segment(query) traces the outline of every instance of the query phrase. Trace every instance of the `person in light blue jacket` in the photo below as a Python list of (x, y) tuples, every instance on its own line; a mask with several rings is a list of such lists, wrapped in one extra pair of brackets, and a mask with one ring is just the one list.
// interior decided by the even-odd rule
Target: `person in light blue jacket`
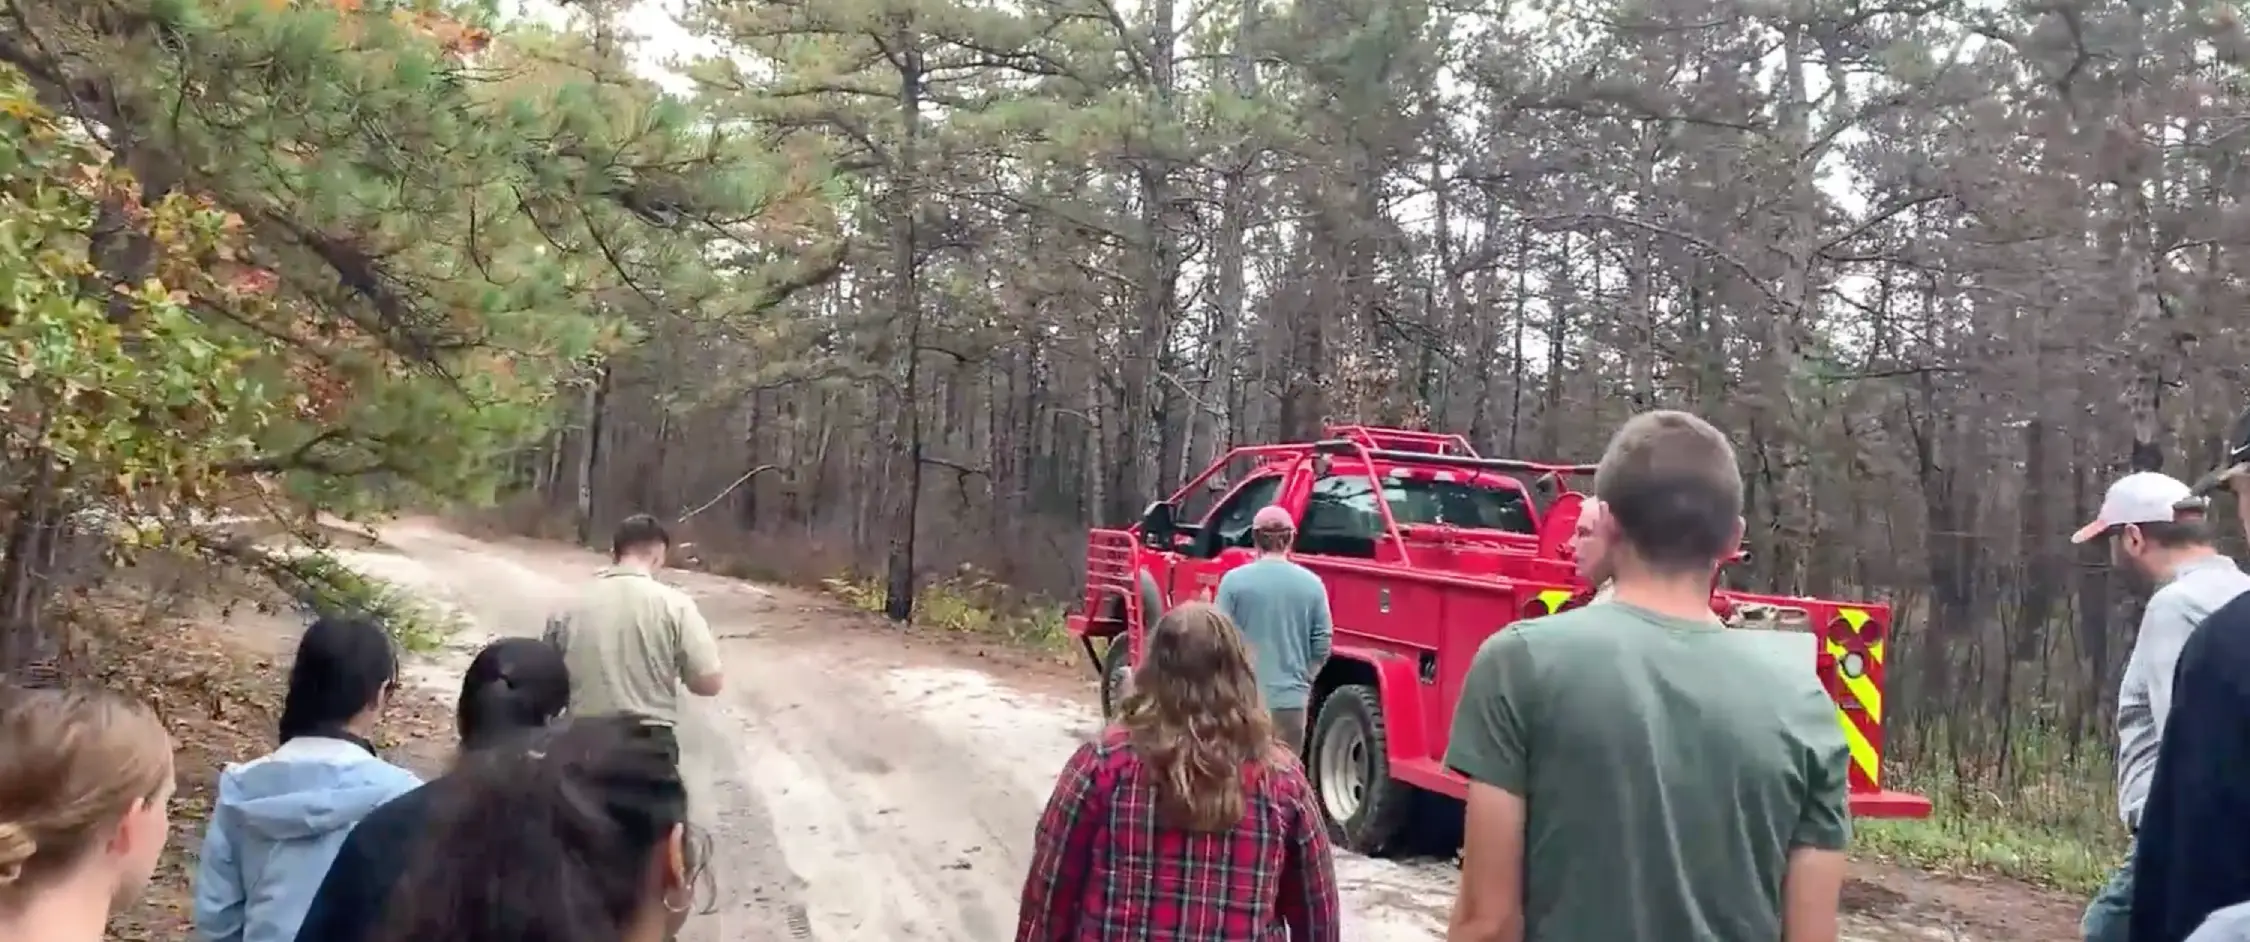
[(194, 923), (203, 942), (291, 942), (339, 849), (353, 827), (378, 806), (421, 785), (417, 776), (378, 757), (368, 738), (398, 680), (398, 657), (385, 631), (371, 621), (330, 616), (309, 626), (297, 649), (279, 727), (280, 745), (273, 753), (223, 770), (199, 860), (194, 886)]

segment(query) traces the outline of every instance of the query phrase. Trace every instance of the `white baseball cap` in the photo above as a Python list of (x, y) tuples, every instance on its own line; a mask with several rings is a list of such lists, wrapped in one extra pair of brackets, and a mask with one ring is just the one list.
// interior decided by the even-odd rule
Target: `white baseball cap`
[(2135, 472), (2117, 481), (2106, 492), (2097, 516), (2071, 536), (2074, 543), (2090, 542), (2116, 526), (2173, 521), (2179, 504), (2193, 498), (2192, 489), (2180, 480), (2158, 472)]

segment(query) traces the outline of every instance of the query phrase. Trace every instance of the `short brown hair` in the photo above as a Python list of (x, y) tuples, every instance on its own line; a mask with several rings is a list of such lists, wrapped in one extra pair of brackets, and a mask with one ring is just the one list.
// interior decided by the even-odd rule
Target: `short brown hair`
[(620, 561), (628, 554), (659, 544), (669, 551), (673, 543), (667, 528), (656, 518), (648, 514), (635, 514), (622, 520), (613, 532), (612, 547), (613, 560)]
[(1682, 411), (1660, 410), (1639, 414), (1625, 423), (1610, 441), (1595, 478), (1595, 492), (1636, 557), (1659, 571), (1678, 572), (1713, 565), (1729, 550), (1743, 509), (1743, 488), (1734, 449), (1723, 434), (1703, 419)]
[(173, 773), (170, 739), (160, 721), (144, 705), (101, 690), (71, 688), (32, 690), (0, 683), (0, 788), (0, 905), (14, 905), (47, 880), (68, 871), (104, 840), (104, 831), (118, 823), (141, 802), (157, 800)]
[(2210, 546), (2216, 544), (2216, 531), (2211, 521), (2200, 511), (2178, 513), (2174, 520), (2133, 524), (2150, 543), (2169, 549), (2175, 549), (2192, 546)]

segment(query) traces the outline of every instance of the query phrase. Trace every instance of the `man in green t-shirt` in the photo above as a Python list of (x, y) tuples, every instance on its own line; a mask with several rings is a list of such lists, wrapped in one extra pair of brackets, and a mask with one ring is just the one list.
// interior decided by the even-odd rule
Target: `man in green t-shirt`
[(1733, 448), (1715, 428), (1690, 414), (1661, 410), (1634, 417), (1612, 439), (1595, 479), (1603, 510), (1595, 522), (1616, 582), (1611, 602), (1511, 625), (1482, 644), (1463, 683), (1445, 762), (1470, 780), (1462, 874), (1448, 942), (1834, 942), (1848, 837), (1848, 750), (1831, 701), (1818, 682), (1804, 636), (1728, 630), (1710, 610), (1713, 571), (1741, 540), (1742, 489)]

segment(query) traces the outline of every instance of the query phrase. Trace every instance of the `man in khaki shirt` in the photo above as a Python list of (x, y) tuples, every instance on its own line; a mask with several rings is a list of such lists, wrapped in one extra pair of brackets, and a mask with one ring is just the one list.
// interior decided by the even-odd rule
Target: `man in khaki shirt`
[[(672, 544), (662, 523), (648, 515), (636, 515), (621, 522), (613, 535), (613, 565), (601, 571), (574, 607), (549, 619), (545, 638), (563, 652), (571, 680), (570, 712), (574, 717), (623, 714), (641, 717), (669, 733), (679, 723), (681, 686), (696, 696), (712, 697), (721, 691), (723, 674), (715, 639), (692, 599), (678, 589), (659, 583), (653, 573), (663, 566)], [(669, 742), (676, 762), (679, 756), (675, 734)]]

